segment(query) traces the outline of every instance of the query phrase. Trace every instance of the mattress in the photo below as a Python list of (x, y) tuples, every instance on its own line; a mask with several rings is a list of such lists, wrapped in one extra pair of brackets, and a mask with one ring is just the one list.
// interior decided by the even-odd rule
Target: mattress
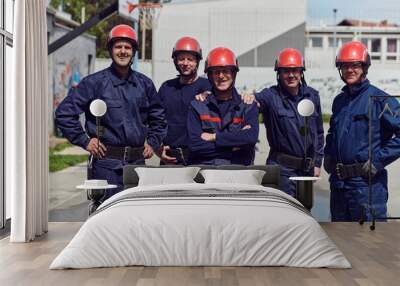
[(72, 240), (50, 265), (50, 269), (105, 267), (113, 267), (139, 265), (150, 266), (276, 266), (350, 268), (349, 262), (307, 210), (295, 199), (276, 189), (253, 185), (225, 184), (192, 184), (141, 186), (125, 190), (105, 201), (98, 209), (84, 224)]

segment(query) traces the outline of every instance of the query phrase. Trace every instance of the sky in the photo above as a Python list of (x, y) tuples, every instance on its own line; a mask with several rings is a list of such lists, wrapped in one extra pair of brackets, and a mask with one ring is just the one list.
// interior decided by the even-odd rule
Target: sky
[(381, 21), (386, 19), (394, 23), (400, 24), (400, 0), (337, 0), (333, 1), (325, 0), (307, 0), (307, 21), (311, 24), (325, 23), (331, 25), (334, 21), (334, 16), (333, 9), (337, 9), (336, 17), (338, 22), (344, 18), (361, 19), (366, 20)]
[[(336, 18), (338, 22), (345, 18), (379, 21), (387, 19), (390, 22), (400, 24), (400, 0), (307, 0), (307, 20), (308, 24), (315, 25), (321, 24), (332, 25), (334, 21), (334, 16), (333, 9), (337, 9)], [(172, 0), (172, 2), (182, 2), (201, 1), (203, 0)], [(250, 0), (242, 0), (245, 2)]]

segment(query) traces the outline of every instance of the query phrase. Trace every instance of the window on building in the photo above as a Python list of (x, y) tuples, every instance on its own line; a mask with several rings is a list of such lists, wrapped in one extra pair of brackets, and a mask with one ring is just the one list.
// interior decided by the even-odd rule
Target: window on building
[(389, 61), (395, 61), (397, 58), (397, 39), (393, 38), (389, 38), (388, 40), (387, 38), (387, 45), (386, 52), (387, 50), (386, 59)]
[(91, 70), (92, 64), (93, 56), (92, 54), (88, 54), (88, 75), (92, 73), (92, 68)]
[(367, 48), (368, 46), (368, 38), (362, 38), (361, 41)]
[(387, 52), (390, 53), (396, 53), (397, 51), (397, 39), (387, 39)]
[[(328, 47), (335, 47), (335, 43), (337, 48), (338, 44), (338, 39), (333, 37), (328, 37)], [(335, 42), (336, 39), (336, 44)]]
[(373, 53), (377, 53), (381, 52), (381, 39), (371, 39), (371, 52)]
[(340, 38), (339, 39), (340, 45), (342, 45), (348, 42), (352, 41), (352, 38), (342, 37)]
[(310, 40), (310, 46), (313, 47), (319, 47), (317, 48), (323, 47), (323, 41), (322, 37), (311, 37)]

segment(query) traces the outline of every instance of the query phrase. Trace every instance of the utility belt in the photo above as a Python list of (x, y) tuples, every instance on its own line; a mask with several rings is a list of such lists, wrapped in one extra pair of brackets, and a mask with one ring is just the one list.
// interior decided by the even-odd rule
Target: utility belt
[(286, 167), (307, 172), (311, 171), (314, 167), (315, 166), (314, 159), (310, 157), (305, 158), (301, 157), (294, 156), (282, 153), (276, 152), (275, 153), (276, 155), (274, 156), (279, 163), (280, 164)]
[(166, 155), (168, 156), (177, 158), (178, 163), (182, 163), (183, 165), (187, 165), (189, 154), (189, 149), (187, 148), (170, 148), (170, 149), (166, 151)]
[(335, 172), (337, 176), (340, 180), (343, 180), (348, 178), (364, 176), (366, 175), (364, 170), (362, 168), (364, 164), (364, 163), (345, 164), (339, 163), (337, 163), (335, 168)]
[(105, 145), (106, 149), (107, 149), (106, 153), (105, 158), (112, 159), (114, 159), (126, 161), (134, 161), (139, 160), (144, 158), (143, 154), (144, 148), (143, 146), (139, 147), (123, 146), (119, 146)]
[[(143, 154), (144, 148), (143, 146), (139, 147), (132, 147), (128, 146), (124, 147), (120, 146), (116, 146), (106, 145), (107, 150), (106, 153), (105, 157), (101, 157), (103, 158), (110, 159), (115, 159), (123, 161), (131, 161), (144, 160), (144, 158)], [(88, 157), (87, 168), (87, 179), (94, 179), (93, 163), (95, 156), (91, 155)]]

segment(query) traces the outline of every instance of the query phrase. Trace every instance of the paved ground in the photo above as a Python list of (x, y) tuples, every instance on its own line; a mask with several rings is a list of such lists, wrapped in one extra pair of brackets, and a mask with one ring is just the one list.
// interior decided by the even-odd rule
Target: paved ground
[[(87, 200), (85, 192), (81, 190), (77, 190), (75, 186), (80, 184), (86, 179), (86, 163), (78, 165), (55, 173), (50, 173), (50, 221), (83, 221), (87, 216)], [(315, 218), (320, 221), (329, 221), (329, 189), (328, 176), (326, 172), (322, 170), (321, 179), (314, 184), (315, 198), (314, 205), (312, 212)], [(389, 201), (388, 208), (390, 216), (400, 216), (400, 160), (389, 166)], [(260, 126), (260, 142), (257, 146), (259, 151), (256, 154), (255, 164), (265, 164), (269, 149), (265, 140), (265, 130), (263, 126)], [(63, 154), (85, 154), (85, 151), (78, 147), (73, 147), (62, 151)], [(145, 162), (150, 165), (158, 165), (160, 160), (156, 156)], [(326, 131), (328, 126), (324, 126)]]

